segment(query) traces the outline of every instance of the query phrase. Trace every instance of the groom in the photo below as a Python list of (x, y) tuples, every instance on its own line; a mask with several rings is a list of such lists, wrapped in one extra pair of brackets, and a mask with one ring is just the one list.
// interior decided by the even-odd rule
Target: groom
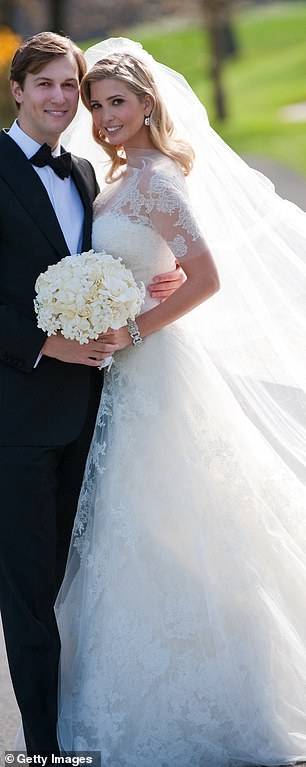
[[(85, 62), (81, 51), (67, 38), (47, 32), (38, 34), (23, 44), (14, 55), (11, 71), (11, 88), (18, 110), (18, 118), (9, 131), (0, 132), (0, 351), (1, 406), (0, 411), (0, 601), (7, 652), (14, 689), (21, 713), (28, 754), (59, 754), (56, 732), (57, 712), (57, 682), (60, 645), (53, 609), (54, 601), (63, 576), (73, 521), (102, 386), (102, 374), (97, 368), (109, 351), (97, 340), (82, 346), (59, 335), (48, 338), (37, 326), (33, 309), (34, 285), (38, 274), (66, 255), (91, 249), (92, 203), (98, 191), (94, 171), (88, 161), (63, 153), (59, 145), (60, 135), (74, 117), (78, 105), (79, 83), (85, 71)], [(154, 297), (167, 297), (182, 281), (181, 275), (171, 274), (157, 278)], [(55, 159), (37, 153), (43, 143), (51, 147)]]

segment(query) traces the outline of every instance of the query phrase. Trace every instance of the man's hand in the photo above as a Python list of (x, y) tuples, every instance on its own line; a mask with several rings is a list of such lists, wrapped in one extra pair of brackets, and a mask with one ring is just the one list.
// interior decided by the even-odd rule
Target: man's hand
[(95, 367), (99, 367), (104, 359), (112, 355), (114, 351), (114, 344), (106, 343), (98, 338), (97, 340), (91, 340), (86, 344), (81, 344), (75, 340), (66, 339), (60, 332), (55, 335), (47, 338), (41, 350), (42, 355), (54, 358), (67, 363), (76, 364), (80, 364)]
[(154, 277), (152, 283), (148, 287), (151, 297), (158, 300), (163, 301), (170, 297), (182, 285), (186, 279), (186, 275), (181, 267), (177, 265), (176, 269), (169, 272)]

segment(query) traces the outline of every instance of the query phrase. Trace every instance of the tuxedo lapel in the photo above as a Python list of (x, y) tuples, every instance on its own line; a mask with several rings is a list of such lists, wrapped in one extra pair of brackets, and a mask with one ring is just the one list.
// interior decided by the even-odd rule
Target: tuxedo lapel
[(6, 135), (5, 131), (0, 132), (0, 173), (21, 204), (27, 211), (37, 226), (48, 240), (59, 255), (63, 257), (70, 254), (60, 226), (46, 190), (42, 182), (22, 151), (15, 142)]

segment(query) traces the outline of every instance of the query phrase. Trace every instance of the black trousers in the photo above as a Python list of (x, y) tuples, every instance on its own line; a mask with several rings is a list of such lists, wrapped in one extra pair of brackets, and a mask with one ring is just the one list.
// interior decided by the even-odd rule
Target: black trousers
[(3, 626), (12, 681), (16, 697), (21, 713), (28, 754), (60, 754), (56, 735), (58, 671), (60, 644), (54, 613), (54, 602), (63, 577), (73, 523), (87, 455), (92, 435), (97, 407), (97, 401), (92, 403), (86, 424), (82, 433), (74, 443), (59, 447), (37, 446), (0, 446), (0, 600)]

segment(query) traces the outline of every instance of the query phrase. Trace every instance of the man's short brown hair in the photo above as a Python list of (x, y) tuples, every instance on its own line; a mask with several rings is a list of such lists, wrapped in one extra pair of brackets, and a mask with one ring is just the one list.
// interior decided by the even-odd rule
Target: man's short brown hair
[(86, 72), (86, 65), (83, 53), (79, 47), (69, 38), (52, 32), (41, 32), (24, 41), (15, 53), (11, 65), (10, 76), (10, 80), (15, 81), (22, 87), (23, 87), (27, 73), (35, 74), (39, 72), (48, 62), (57, 57), (72, 53), (77, 63), (79, 83)]

